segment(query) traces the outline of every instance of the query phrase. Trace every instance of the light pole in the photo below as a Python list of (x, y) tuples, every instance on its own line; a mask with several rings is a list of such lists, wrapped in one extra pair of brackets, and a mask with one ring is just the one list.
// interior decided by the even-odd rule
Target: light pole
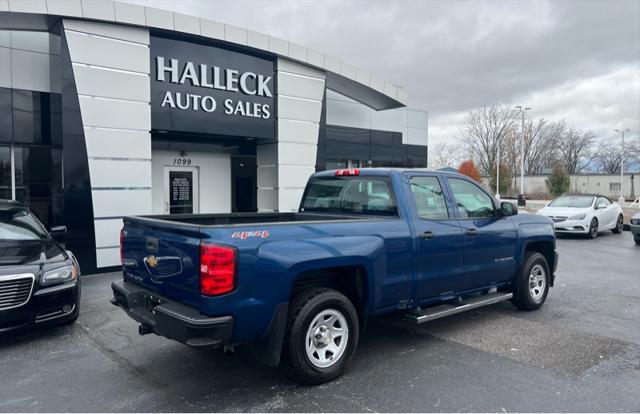
[(496, 199), (500, 200), (499, 188), (500, 180), (500, 170), (499, 172), (500, 166), (500, 142), (498, 139), (497, 144), (496, 165), (496, 193), (495, 195)]
[(624, 178), (623, 173), (624, 175), (624, 140), (625, 132), (630, 132), (630, 129), (615, 129), (614, 131), (619, 134), (621, 134), (621, 170), (620, 174), (621, 178), (620, 185), (621, 186), (620, 193), (620, 197), (618, 201), (623, 204), (625, 200), (624, 197), (623, 190)]
[(524, 196), (524, 146), (525, 124), (525, 112), (532, 109), (529, 107), (524, 107), (519, 105), (514, 107), (519, 110), (521, 115), (521, 138), (520, 142), (521, 156), (521, 162), (520, 169), (521, 167), (520, 182), (520, 195), (518, 198), (518, 205), (525, 205), (526, 203)]

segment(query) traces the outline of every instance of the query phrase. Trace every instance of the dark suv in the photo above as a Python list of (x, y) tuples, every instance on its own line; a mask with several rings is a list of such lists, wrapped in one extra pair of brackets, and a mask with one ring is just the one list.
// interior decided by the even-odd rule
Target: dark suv
[(80, 287), (80, 271), (77, 261), (71, 252), (65, 250), (56, 239), (64, 237), (67, 229), (63, 226), (52, 228), (50, 233), (26, 206), (13, 201), (0, 200), (0, 333), (36, 325), (71, 324), (77, 319), (79, 311)]

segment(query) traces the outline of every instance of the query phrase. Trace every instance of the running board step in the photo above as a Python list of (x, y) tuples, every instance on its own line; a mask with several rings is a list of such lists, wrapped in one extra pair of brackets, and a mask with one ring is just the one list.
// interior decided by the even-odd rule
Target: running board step
[(468, 299), (455, 304), (445, 304), (425, 309), (418, 313), (414, 314), (407, 314), (407, 318), (418, 324), (449, 316), (466, 311), (489, 305), (504, 301), (509, 300), (513, 297), (513, 293), (498, 292)]

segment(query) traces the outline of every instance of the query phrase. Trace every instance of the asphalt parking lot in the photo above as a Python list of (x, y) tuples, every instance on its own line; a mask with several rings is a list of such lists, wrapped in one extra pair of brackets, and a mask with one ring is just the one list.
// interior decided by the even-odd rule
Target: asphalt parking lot
[(597, 239), (559, 238), (558, 243), (561, 258), (557, 282), (541, 311), (524, 313), (505, 303), (426, 324), (417, 328), (405, 326), (395, 316), (372, 322), (361, 338), (360, 346), (348, 373), (337, 381), (317, 387), (301, 387), (291, 381), (284, 370), (264, 367), (255, 363), (250, 349), (241, 349), (231, 358), (218, 351), (195, 350), (153, 335), (138, 336), (136, 324), (108, 302), (111, 281), (121, 276), (115, 273), (84, 277), (81, 316), (74, 326), (0, 337), (0, 411), (457, 411), (640, 411), (640, 247), (635, 246), (629, 231), (617, 236), (607, 232)]

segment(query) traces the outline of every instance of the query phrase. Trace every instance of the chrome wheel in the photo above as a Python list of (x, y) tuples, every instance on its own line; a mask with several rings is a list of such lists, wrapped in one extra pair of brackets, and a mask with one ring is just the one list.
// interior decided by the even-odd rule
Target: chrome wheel
[(342, 313), (335, 309), (325, 309), (316, 316), (312, 321), (307, 331), (305, 346), (307, 356), (313, 365), (320, 368), (326, 368), (331, 366), (337, 362), (344, 354), (348, 344), (349, 336), (349, 331), (346, 319)]
[(542, 265), (537, 264), (532, 267), (530, 272), (529, 281), (529, 286), (530, 294), (532, 299), (537, 302), (541, 299), (544, 294), (546, 285), (546, 273)]

